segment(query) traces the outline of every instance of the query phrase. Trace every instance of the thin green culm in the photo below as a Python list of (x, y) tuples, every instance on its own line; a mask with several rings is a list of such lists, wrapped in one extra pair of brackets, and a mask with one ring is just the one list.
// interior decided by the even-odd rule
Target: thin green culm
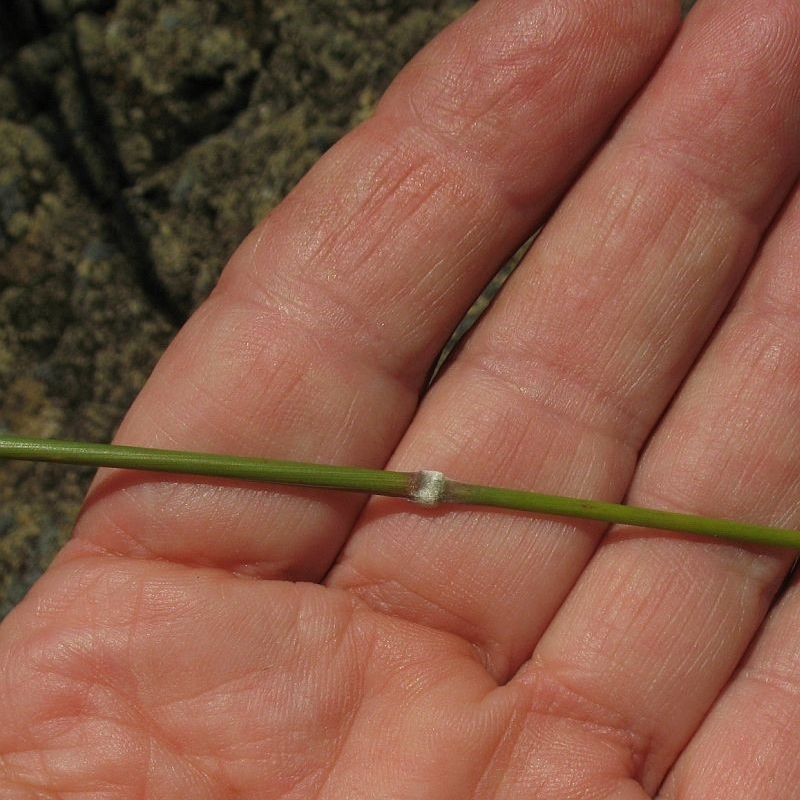
[(735, 521), (520, 490), (470, 484), (452, 480), (433, 470), (406, 472), (215, 454), (61, 440), (30, 438), (0, 435), (0, 458), (99, 467), (108, 467), (192, 475), (365, 493), (403, 498), (421, 506), (458, 505), (481, 506), (574, 518), (579, 518), (708, 536), (753, 543), (800, 548), (800, 531)]

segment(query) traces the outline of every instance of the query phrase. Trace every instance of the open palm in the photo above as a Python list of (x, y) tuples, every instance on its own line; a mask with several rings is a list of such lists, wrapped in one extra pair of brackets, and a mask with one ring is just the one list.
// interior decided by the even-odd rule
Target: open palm
[[(800, 195), (792, 190), (800, 170), (800, 6), (793, 0), (701, 0), (680, 31), (677, 1), (482, 0), (405, 68), (372, 118), (337, 145), (239, 248), (213, 294), (170, 347), (118, 433), (122, 443), (444, 472), (457, 478), (794, 526), (800, 524)], [(4, 798), (377, 798), (611, 800), (800, 797), (800, 590), (787, 577), (795, 554), (665, 534), (482, 510), (419, 510), (395, 500), (105, 470), (90, 491), (71, 543), (0, 629), (0, 795)], [(492, 307), (420, 402), (426, 375), (453, 327), (497, 268), (548, 217), (547, 225)]]

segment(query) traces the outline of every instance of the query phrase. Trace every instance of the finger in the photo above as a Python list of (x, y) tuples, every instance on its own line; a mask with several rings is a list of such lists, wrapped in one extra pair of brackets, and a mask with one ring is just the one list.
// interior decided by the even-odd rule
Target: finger
[[(693, 362), (748, 265), (761, 235), (797, 173), (798, 55), (793, 39), (797, 9), (789, 3), (712, 3), (694, 11), (661, 68), (608, 143), (543, 232), (493, 308), (427, 399), (392, 463), (393, 468), (424, 464), (456, 478), (614, 500), (625, 494), (639, 448)], [(376, 606), (459, 634), (475, 644), (499, 680), (506, 680), (529, 654), (596, 545), (599, 527), (591, 523), (537, 522), (507, 514), (440, 512), (424, 519), (405, 513), (392, 501), (376, 500), (367, 508), (363, 525), (351, 540), (330, 583), (348, 587)]]
[[(732, 312), (723, 338), (715, 350), (740, 370), (738, 386), (714, 385), (714, 373), (689, 396), (698, 412), (695, 420), (679, 419), (692, 427), (680, 460), (699, 465), (695, 472), (702, 476), (696, 495), (740, 514), (777, 521), (783, 525), (796, 525), (800, 516), (797, 501), (800, 485), (798, 420), (800, 416), (800, 272), (795, 261), (800, 243), (800, 189), (795, 194), (761, 259), (749, 286)], [(735, 793), (767, 800), (790, 797), (800, 782), (800, 761), (789, 754), (797, 753), (800, 713), (797, 679), (800, 654), (799, 620), (800, 596), (796, 579), (771, 613), (752, 650), (675, 767), (662, 793), (665, 798), (711, 797), (712, 782), (719, 797)], [(746, 553), (736, 564), (749, 591), (739, 606), (760, 615), (791, 555), (770, 560)], [(728, 655), (718, 659), (726, 670), (748, 642), (753, 630), (740, 622), (718, 628), (708, 646)], [(655, 468), (647, 483), (656, 485), (658, 494), (681, 495), (681, 485)], [(723, 457), (735, 465), (717, 476), (699, 468), (701, 461), (718, 465)], [(705, 565), (716, 584), (724, 577), (726, 565), (715, 560)], [(717, 419), (714, 429), (703, 435), (699, 427), (715, 413)], [(729, 410), (733, 399), (724, 395), (732, 387), (739, 402), (736, 411)], [(732, 586), (714, 602), (729, 603)], [(700, 457), (703, 438), (710, 449)], [(718, 687), (712, 684), (705, 697)]]
[(800, 760), (797, 755), (800, 744), (800, 688), (798, 681), (800, 670), (800, 589), (796, 580), (776, 609), (772, 612), (754, 647), (703, 725), (675, 766), (658, 795), (659, 800), (694, 800), (737, 796), (757, 798), (761, 800), (783, 800), (796, 796), (800, 780)]
[[(529, 234), (656, 61), (676, 25), (675, 3), (630, 2), (566, 3), (556, 11), (547, 0), (485, 0), (437, 40), (400, 76), (372, 119), (331, 150), (282, 205), (247, 240), (232, 259), (216, 291), (171, 346), (119, 432), (121, 442), (382, 466), (413, 413), (424, 374), (456, 321), (505, 256)], [(314, 578), (327, 569), (360, 506), (361, 500), (114, 473), (103, 475), (90, 495), (70, 553), (85, 547), (207, 564), (269, 576)]]
[[(594, 756), (608, 760), (608, 746), (614, 751), (620, 776), (636, 778), (652, 794), (721, 691), (758, 629), (794, 557), (794, 552), (729, 545), (621, 528), (606, 539), (519, 678), (540, 695), (549, 713), (579, 721), (563, 731), (585, 743), (591, 729), (597, 742)], [(800, 480), (800, 278), (795, 261), (800, 239), (800, 193), (796, 193), (771, 234), (740, 296), (646, 449), (630, 493), (631, 503), (796, 527), (800, 519), (797, 499)], [(775, 747), (797, 741), (797, 733), (777, 733), (757, 742), (766, 725), (753, 724), (752, 708), (759, 691), (768, 709), (787, 687), (775, 685), (775, 675), (785, 674), (787, 653), (798, 655), (800, 637), (787, 627), (792, 611), (779, 612), (785, 644), (772, 653), (775, 635), (759, 643), (752, 670), (746, 667), (711, 720), (674, 779), (673, 796), (702, 798), (710, 775), (720, 777), (719, 753), (727, 749), (729, 761), (751, 758), (716, 785), (715, 796), (785, 797), (778, 783), (762, 792), (745, 793), (735, 778), (744, 770), (776, 758)], [(800, 704), (791, 694), (782, 698), (786, 719), (798, 719)], [(677, 791), (690, 776), (701, 779), (691, 792)], [(705, 774), (703, 759), (713, 757), (718, 766)], [(800, 32), (800, 16), (786, 15)]]

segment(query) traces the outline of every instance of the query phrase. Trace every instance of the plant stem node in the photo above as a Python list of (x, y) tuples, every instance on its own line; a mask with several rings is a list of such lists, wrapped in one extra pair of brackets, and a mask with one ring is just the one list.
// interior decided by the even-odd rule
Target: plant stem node
[(446, 478), (442, 472), (431, 470), (420, 470), (412, 475), (407, 496), (410, 501), (424, 506), (433, 507), (437, 506), (443, 502), (445, 497)]

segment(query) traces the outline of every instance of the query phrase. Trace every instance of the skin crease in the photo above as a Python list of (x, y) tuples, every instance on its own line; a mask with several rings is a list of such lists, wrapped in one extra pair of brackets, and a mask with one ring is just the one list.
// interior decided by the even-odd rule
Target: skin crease
[[(235, 253), (216, 290), (172, 344), (121, 427), (117, 442), (407, 469), (439, 469), (453, 477), (796, 527), (800, 524), (800, 193), (800, 5), (793, 0), (700, 0), (681, 27), (678, 2), (635, 0), (483, 0), (423, 51), (396, 80), (372, 118), (334, 147)], [(103, 470), (94, 483), (70, 543), (0, 630), (0, 796), (12, 800), (132, 798), (428, 798), (435, 800), (800, 799), (800, 588), (787, 578), (795, 553), (657, 532), (525, 517), (496, 511), (415, 509), (391, 500)], [(547, 217), (547, 226), (502, 293), (428, 394), (419, 400), (425, 375), (449, 332), (496, 268)]]

